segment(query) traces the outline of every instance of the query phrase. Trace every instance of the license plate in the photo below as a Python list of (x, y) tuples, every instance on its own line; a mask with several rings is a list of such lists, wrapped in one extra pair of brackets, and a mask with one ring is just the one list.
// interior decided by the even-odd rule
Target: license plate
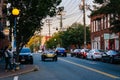
[(21, 59), (21, 61), (25, 61), (25, 59)]
[(48, 54), (47, 57), (53, 57), (53, 54)]

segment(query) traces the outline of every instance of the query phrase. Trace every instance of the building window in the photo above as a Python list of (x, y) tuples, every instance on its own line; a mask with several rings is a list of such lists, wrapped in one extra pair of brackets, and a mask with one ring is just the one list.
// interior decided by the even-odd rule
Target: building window
[(95, 20), (94, 22), (94, 27), (93, 32), (95, 32), (96, 22)]
[(104, 30), (105, 22), (104, 24), (105, 17), (103, 17), (103, 22), (102, 20), (103, 25), (102, 29)]
[(101, 18), (101, 30), (103, 30), (104, 23), (103, 22), (103, 18)]
[(98, 29), (97, 27), (98, 30), (96, 31), (100, 31), (101, 27), (101, 19), (100, 19), (96, 22), (98, 22)]
[(115, 41), (115, 50), (119, 50), (119, 40), (117, 38)]
[(106, 29), (106, 15), (104, 18), (104, 29)]
[(112, 14), (110, 14), (110, 23), (112, 23), (114, 19), (114, 15)]
[(93, 32), (94, 22), (95, 21), (92, 21), (91, 26), (91, 32)]
[(110, 14), (108, 14), (108, 28), (110, 28)]
[(96, 32), (97, 21), (95, 21), (94, 32)]

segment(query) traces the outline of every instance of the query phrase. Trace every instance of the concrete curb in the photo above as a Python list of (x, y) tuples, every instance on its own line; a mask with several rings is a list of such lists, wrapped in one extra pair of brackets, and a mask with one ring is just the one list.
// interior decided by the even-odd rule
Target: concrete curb
[(4, 72), (1, 76), (0, 74), (0, 78), (3, 78), (13, 76), (19, 75), (31, 72), (36, 71), (40, 70), (38, 69), (40, 68), (36, 65), (26, 65), (26, 67), (14, 72)]

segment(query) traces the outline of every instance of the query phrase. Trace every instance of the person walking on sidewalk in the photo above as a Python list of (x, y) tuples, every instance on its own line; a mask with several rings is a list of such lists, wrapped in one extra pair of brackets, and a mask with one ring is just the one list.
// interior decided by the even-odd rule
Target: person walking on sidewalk
[(15, 71), (13, 69), (13, 67), (11, 63), (12, 58), (13, 56), (11, 51), (10, 50), (9, 46), (7, 46), (5, 52), (4, 51), (5, 57), (5, 69), (6, 73), (10, 68), (11, 71)]

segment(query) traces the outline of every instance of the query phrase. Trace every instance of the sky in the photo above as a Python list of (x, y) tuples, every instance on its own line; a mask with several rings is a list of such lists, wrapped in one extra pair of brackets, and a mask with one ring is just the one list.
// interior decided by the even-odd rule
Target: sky
[[(80, 10), (79, 6), (82, 5), (82, 0), (62, 0), (62, 1), (58, 7), (64, 7), (63, 18), (62, 20), (63, 24), (63, 28), (65, 29), (72, 25), (72, 24), (77, 22), (78, 23), (84, 24), (83, 23), (83, 14), (82, 10)], [(51, 35), (58, 31), (55, 29), (58, 28), (59, 30), (60, 26), (60, 16), (57, 15), (57, 16), (50, 18), (51, 17), (47, 17), (48, 20), (49, 18), (51, 23), (50, 28), (50, 35), (53, 36)], [(49, 36), (49, 28), (47, 24), (48, 23), (44, 23), (43, 30), (41, 32), (42, 35)], [(86, 10), (86, 25), (89, 25), (90, 23), (90, 18), (87, 17), (90, 15), (90, 11), (87, 9)], [(93, 2), (92, 1), (94, 0), (85, 0), (85, 4), (90, 6), (90, 8), (92, 8)]]

